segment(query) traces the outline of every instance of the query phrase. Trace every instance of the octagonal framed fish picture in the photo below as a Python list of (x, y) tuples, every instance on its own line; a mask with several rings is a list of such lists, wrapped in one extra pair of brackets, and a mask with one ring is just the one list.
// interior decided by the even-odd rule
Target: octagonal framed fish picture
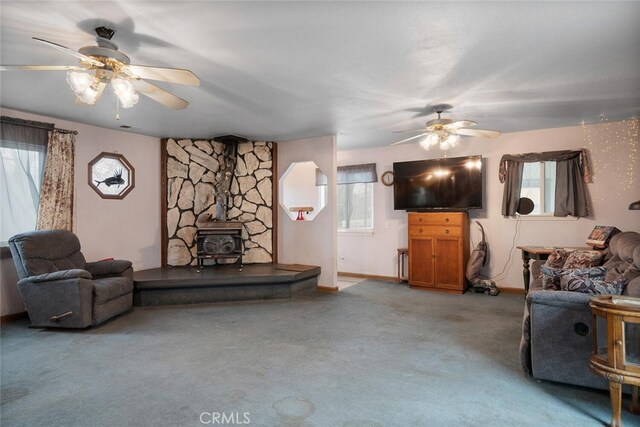
[(126, 159), (123, 155), (116, 153), (102, 152), (88, 164), (88, 184), (99, 195), (105, 199), (123, 199), (135, 186), (135, 169)]

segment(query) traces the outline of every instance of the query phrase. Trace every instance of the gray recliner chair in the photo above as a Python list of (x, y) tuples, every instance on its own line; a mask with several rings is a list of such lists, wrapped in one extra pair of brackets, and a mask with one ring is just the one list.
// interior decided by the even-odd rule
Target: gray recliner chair
[(22, 233), (9, 238), (9, 245), (19, 278), (18, 287), (33, 327), (84, 328), (101, 323), (132, 308), (133, 272), (131, 261), (109, 260), (87, 263), (81, 251), (80, 243), (76, 235), (69, 231), (59, 230), (44, 230)]

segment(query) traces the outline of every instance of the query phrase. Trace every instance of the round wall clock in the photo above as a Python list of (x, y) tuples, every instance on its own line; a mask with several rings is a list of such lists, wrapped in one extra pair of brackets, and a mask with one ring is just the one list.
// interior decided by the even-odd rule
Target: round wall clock
[(103, 152), (91, 161), (88, 165), (88, 184), (92, 188), (103, 198), (108, 199), (122, 199), (135, 187), (135, 171), (132, 165), (126, 159), (122, 154)]
[(394, 175), (392, 171), (387, 171), (382, 174), (381, 179), (382, 183), (387, 186), (392, 186), (394, 183)]

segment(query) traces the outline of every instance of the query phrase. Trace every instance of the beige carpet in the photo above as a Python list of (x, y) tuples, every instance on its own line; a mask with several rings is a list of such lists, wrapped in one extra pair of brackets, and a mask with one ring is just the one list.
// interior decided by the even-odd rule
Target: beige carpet
[[(611, 416), (608, 392), (535, 381), (521, 372), (518, 349), (524, 302), (521, 295), (505, 293), (493, 298), (482, 294), (453, 295), (417, 290), (387, 282), (366, 280), (339, 292), (289, 300), (137, 308), (99, 327), (81, 331), (29, 330), (26, 318), (2, 325), (0, 336), (0, 426), (103, 427), (213, 426), (213, 414), (235, 420), (223, 424), (256, 427), (420, 427), (568, 427), (603, 427)], [(622, 415), (625, 427), (637, 425), (640, 418), (629, 413), (626, 395)]]

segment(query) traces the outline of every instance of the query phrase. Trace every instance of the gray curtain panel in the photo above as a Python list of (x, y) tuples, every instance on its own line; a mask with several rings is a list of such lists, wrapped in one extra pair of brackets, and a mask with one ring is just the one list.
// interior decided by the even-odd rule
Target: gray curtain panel
[(502, 204), (502, 215), (507, 216), (515, 215), (518, 205), (521, 191), (524, 162), (510, 161), (505, 164), (505, 179), (500, 181), (505, 183)]
[[(342, 166), (337, 167), (337, 179), (336, 181), (337, 185), (343, 184), (366, 183), (371, 183), (379, 181), (378, 180), (375, 162), (369, 164), (365, 164)], [(316, 168), (316, 186), (327, 185), (328, 179), (326, 175), (318, 168)]]
[(502, 215), (507, 216), (515, 215), (520, 195), (524, 163), (551, 161), (556, 161), (556, 181), (554, 215), (560, 217), (570, 215), (582, 218), (588, 214), (587, 192), (585, 183), (592, 181), (588, 165), (586, 149), (566, 150), (535, 153), (528, 153), (516, 155), (504, 155), (501, 159), (499, 167), (499, 181), (505, 184), (502, 205)]
[(0, 130), (0, 139), (5, 143), (12, 143), (41, 146), (46, 148), (48, 141), (48, 132), (54, 128), (53, 124), (25, 120), (2, 116)]
[(585, 217), (588, 213), (588, 207), (586, 193), (586, 187), (582, 178), (583, 173), (578, 156), (573, 158), (556, 162), (556, 180), (555, 197), (554, 216), (561, 217), (569, 215), (577, 217)]
[(376, 167), (376, 163), (368, 163), (370, 164), (365, 164), (342, 166), (337, 167), (337, 184), (370, 183), (378, 182)]

